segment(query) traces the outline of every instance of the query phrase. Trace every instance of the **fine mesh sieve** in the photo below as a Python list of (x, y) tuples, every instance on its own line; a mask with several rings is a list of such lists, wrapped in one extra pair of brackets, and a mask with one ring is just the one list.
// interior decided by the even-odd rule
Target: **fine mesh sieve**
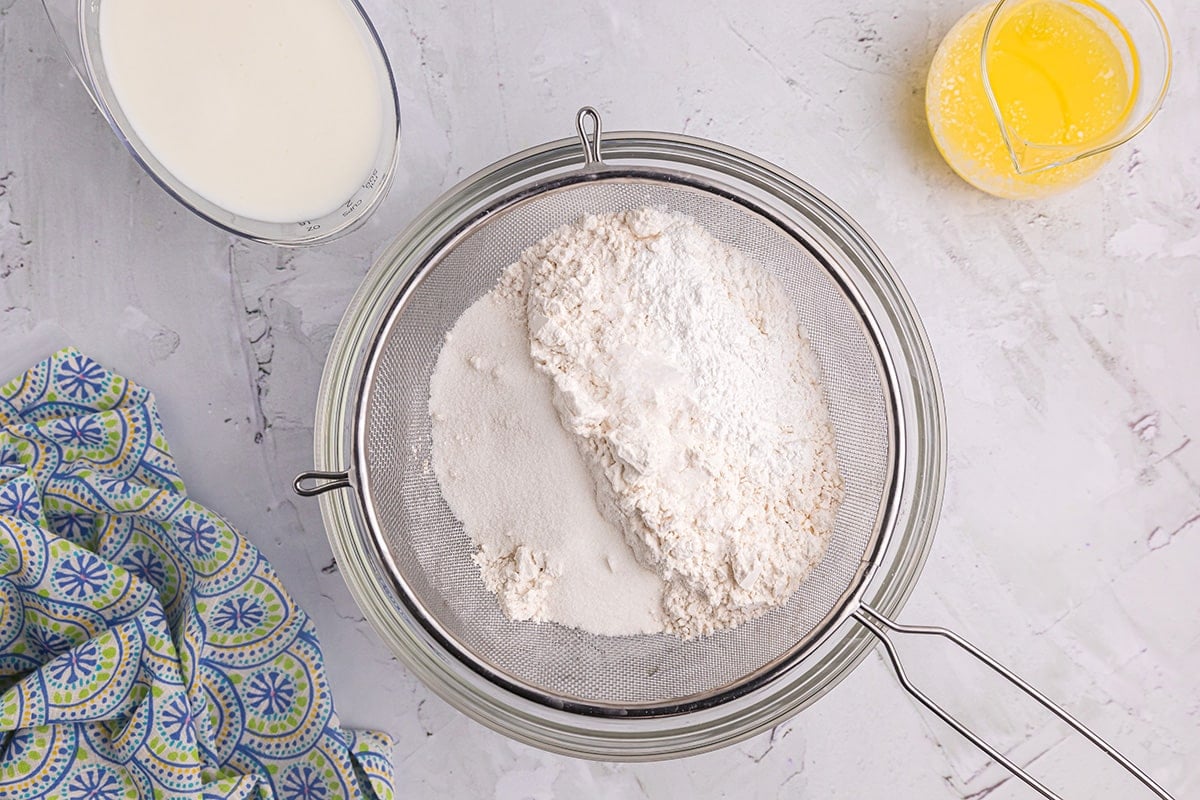
[[(548, 749), (608, 759), (644, 759), (689, 754), (724, 745), (778, 723), (813, 701), (861, 661), (873, 636), (882, 642), (905, 690), (1046, 798), (1059, 797), (923, 694), (907, 679), (888, 631), (945, 637), (1016, 685), (1097, 745), (1163, 799), (1171, 796), (1099, 737), (1006, 668), (949, 630), (901, 625), (892, 621), (921, 570), (940, 502), (945, 467), (940, 387), (916, 313), (883, 257), (856, 225), (815, 191), (763, 161), (714, 143), (663, 134), (625, 135), (601, 152), (600, 116), (583, 108), (576, 122), (586, 161), (580, 170), (577, 151), (561, 141), (517, 155), (470, 178), (438, 202), (387, 250), (358, 291), (333, 343), (317, 404), (316, 470), (297, 477), (295, 490), (305, 496), (321, 494), (326, 526), (346, 582), (373, 625), (418, 676), (456, 707), (504, 733)], [(646, 206), (690, 216), (720, 240), (746, 254), (776, 277), (796, 307), (820, 364), (845, 494), (826, 555), (787, 604), (741, 626), (688, 642), (663, 634), (605, 638), (551, 623), (513, 622), (504, 617), (471, 558), (472, 544), (442, 498), (430, 464), (429, 382), (446, 331), (523, 250), (559, 227), (585, 215)]]
[[(474, 222), (433, 258), (414, 279), (378, 344), (378, 356), (366, 385), (364, 494), (395, 569), (431, 622), (487, 668), (557, 700), (593, 706), (655, 707), (664, 712), (683, 702), (701, 702), (736, 689), (751, 676), (803, 648), (810, 634), (837, 611), (863, 572), (891, 487), (893, 411), (879, 350), (868, 333), (862, 313), (837, 284), (816, 253), (799, 238), (754, 209), (680, 177), (642, 172), (617, 171), (538, 193)], [(706, 638), (684, 641), (668, 634), (604, 638), (559, 625), (509, 621), (501, 614), (495, 597), (487, 592), (471, 556), (475, 548), (445, 503), (430, 467), (429, 380), (445, 335), (463, 311), (495, 284), (501, 274), (530, 244), (587, 214), (622, 210), (650, 206), (692, 217), (720, 240), (749, 255), (776, 277), (796, 306), (821, 364), (846, 494), (826, 556), (787, 604), (753, 621)]]

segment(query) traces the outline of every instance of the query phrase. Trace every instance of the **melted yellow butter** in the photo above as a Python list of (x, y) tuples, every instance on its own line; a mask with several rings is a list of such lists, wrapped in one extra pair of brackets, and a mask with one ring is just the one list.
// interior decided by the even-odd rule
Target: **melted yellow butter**
[[(987, 53), (988, 79), (1010, 134), (1035, 146), (1067, 147), (1057, 157), (1088, 150), (1104, 141), (1129, 115), (1136, 83), (1136, 62), (1128, 66), (1122, 52), (1132, 52), (1128, 34), (1108, 11), (1090, 2), (1069, 2), (1062, 0), (1027, 0), (999, 18)], [(949, 164), (966, 180), (984, 190), (1004, 197), (1023, 197), (1066, 188), (1087, 177), (1105, 161), (1101, 155), (1061, 166), (1022, 174), (1015, 169), (984, 88), (981, 59), (984, 30), (994, 6), (984, 6), (960, 20), (942, 42), (932, 62), (927, 85), (926, 112), (934, 140)]]

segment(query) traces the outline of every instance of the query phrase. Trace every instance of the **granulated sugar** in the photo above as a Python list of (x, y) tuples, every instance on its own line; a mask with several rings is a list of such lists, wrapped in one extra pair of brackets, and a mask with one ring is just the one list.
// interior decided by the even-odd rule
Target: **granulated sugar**
[(600, 634), (619, 635), (662, 631), (662, 579), (638, 563), (618, 528), (602, 517), (595, 503), (592, 479), (552, 405), (550, 380), (533, 368), (521, 299), (492, 292), (479, 300), (461, 316), (447, 338), (431, 381), (433, 467), (446, 501), (479, 549), (476, 557), (487, 589), (495, 593), (504, 612), (513, 619), (551, 620)]

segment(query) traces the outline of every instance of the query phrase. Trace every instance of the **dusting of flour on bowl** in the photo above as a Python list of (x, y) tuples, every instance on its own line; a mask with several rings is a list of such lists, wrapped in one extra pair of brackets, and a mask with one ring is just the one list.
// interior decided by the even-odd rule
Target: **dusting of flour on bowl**
[[(670, 632), (686, 639), (734, 626), (786, 602), (824, 553), (843, 492), (816, 362), (793, 305), (776, 280), (751, 259), (721, 243), (691, 219), (647, 209), (591, 216), (559, 229), (523, 253), (494, 290), (466, 311), (447, 340), (431, 383), (434, 464), (445, 498), (479, 548), (476, 557), (485, 584), (512, 619), (550, 620), (598, 633)], [(505, 378), (494, 387), (485, 383), (497, 369)]]

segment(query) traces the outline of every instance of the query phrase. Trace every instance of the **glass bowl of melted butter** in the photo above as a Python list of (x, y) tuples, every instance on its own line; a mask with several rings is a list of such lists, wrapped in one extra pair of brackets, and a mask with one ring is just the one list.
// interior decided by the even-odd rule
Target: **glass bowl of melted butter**
[[(398, 150), (400, 123), (398, 96), (386, 54), (370, 19), (354, 0), (42, 0), (87, 90), (135, 159), (171, 195), (207, 221), (244, 238), (281, 246), (321, 244), (356, 228), (377, 208), (391, 186)], [(64, 21), (77, 27), (78, 36), (63, 36)]]

